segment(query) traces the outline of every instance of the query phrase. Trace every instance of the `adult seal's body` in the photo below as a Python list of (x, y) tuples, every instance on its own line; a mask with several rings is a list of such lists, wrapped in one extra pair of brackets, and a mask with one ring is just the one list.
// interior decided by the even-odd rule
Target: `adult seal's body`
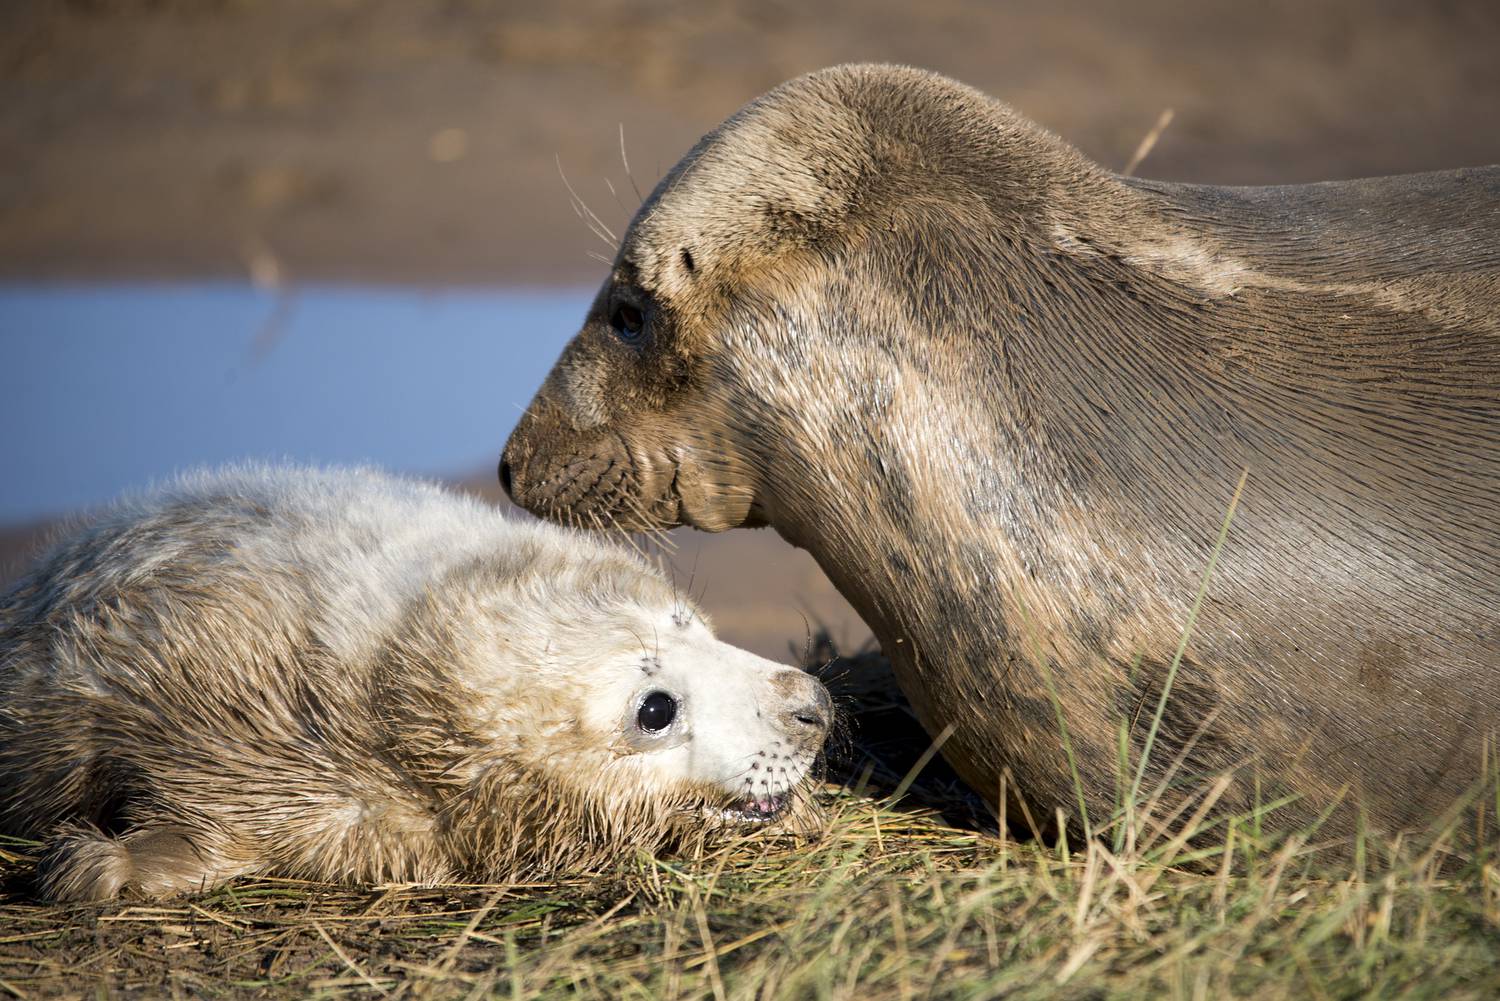
[(371, 472), (253, 468), (200, 476), (123, 505), (67, 536), (0, 603), (0, 832), (47, 841), (40, 890), (53, 898), (107, 899), (126, 891), (152, 896), (208, 888), (239, 874), (271, 874), (324, 880), (405, 881), (533, 878), (692, 841), (713, 830), (809, 820), (801, 790), (828, 724), (828, 697), (816, 680), (717, 641), (691, 603), (629, 553), (550, 526), (516, 523), (472, 500)]
[(1245, 808), (1284, 789), (1301, 797), (1279, 813), (1283, 824), (1302, 822), (1343, 794), (1388, 829), (1429, 818), (1480, 778), (1482, 746), (1500, 723), (1500, 175), (1496, 167), (1295, 187), (1217, 188), (1116, 177), (983, 94), (919, 70), (855, 65), (801, 77), (757, 100), (702, 140), (642, 205), (590, 314), (522, 419), (502, 458), (501, 475), (520, 504), (552, 518), (715, 530), (766, 523), (810, 551), (873, 628), (928, 731), (954, 727), (944, 753), (975, 790), (995, 800), (1007, 771), (1035, 813), (1080, 812), (1062, 729), (1093, 821), (1110, 812), (1143, 751), (1217, 533), (1243, 470), (1248, 482), (1156, 730), (1142, 791), (1164, 779), (1241, 769), (1220, 807)]

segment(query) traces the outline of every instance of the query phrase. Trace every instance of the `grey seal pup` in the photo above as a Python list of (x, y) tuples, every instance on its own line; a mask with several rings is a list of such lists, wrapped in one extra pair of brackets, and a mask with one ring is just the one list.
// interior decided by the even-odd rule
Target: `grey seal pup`
[(87, 900), (205, 890), (242, 874), (366, 882), (534, 879), (688, 843), (709, 833), (815, 823), (806, 787), (830, 719), (829, 695), (813, 677), (719, 642), (698, 609), (637, 556), (582, 534), (509, 519), (494, 509), (431, 485), (369, 471), (249, 467), (196, 475), (115, 507), (64, 536), (0, 601), (0, 831), (47, 842), (39, 886), (47, 897)]

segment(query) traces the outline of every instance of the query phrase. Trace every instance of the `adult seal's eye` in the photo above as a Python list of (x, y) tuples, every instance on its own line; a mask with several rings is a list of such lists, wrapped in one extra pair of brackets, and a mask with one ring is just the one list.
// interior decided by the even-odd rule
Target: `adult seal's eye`
[(670, 725), (675, 718), (677, 710), (677, 700), (665, 692), (656, 691), (648, 694), (641, 704), (637, 718), (637, 725), (642, 731), (650, 733), (660, 732)]
[(641, 309), (628, 303), (622, 303), (615, 306), (611, 314), (610, 325), (615, 332), (622, 340), (634, 342), (641, 337), (645, 324), (645, 316)]

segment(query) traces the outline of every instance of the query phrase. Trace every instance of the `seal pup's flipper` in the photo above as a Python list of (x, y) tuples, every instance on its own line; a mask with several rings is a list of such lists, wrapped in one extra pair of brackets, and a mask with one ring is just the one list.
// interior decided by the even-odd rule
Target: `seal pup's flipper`
[(184, 828), (171, 826), (141, 828), (115, 838), (92, 827), (72, 826), (60, 829), (37, 868), (38, 885), (44, 897), (55, 900), (85, 902), (109, 901), (128, 893), (157, 898), (181, 893), (206, 891), (238, 875), (251, 871), (253, 867), (242, 862), (237, 864), (203, 848)]

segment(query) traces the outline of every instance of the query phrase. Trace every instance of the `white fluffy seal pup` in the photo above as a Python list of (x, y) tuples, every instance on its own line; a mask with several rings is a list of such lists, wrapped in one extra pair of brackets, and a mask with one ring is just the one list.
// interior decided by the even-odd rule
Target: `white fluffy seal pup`
[(714, 830), (807, 821), (805, 787), (831, 718), (828, 694), (813, 677), (719, 642), (694, 605), (632, 553), (561, 528), (515, 522), (477, 501), (377, 472), (250, 467), (197, 475), (119, 506), (63, 538), (0, 601), (0, 831), (47, 842), (38, 888), (45, 897), (82, 900), (199, 891), (240, 875), (273, 874), (329, 881), (505, 880), (594, 866), (635, 850), (663, 850)]

